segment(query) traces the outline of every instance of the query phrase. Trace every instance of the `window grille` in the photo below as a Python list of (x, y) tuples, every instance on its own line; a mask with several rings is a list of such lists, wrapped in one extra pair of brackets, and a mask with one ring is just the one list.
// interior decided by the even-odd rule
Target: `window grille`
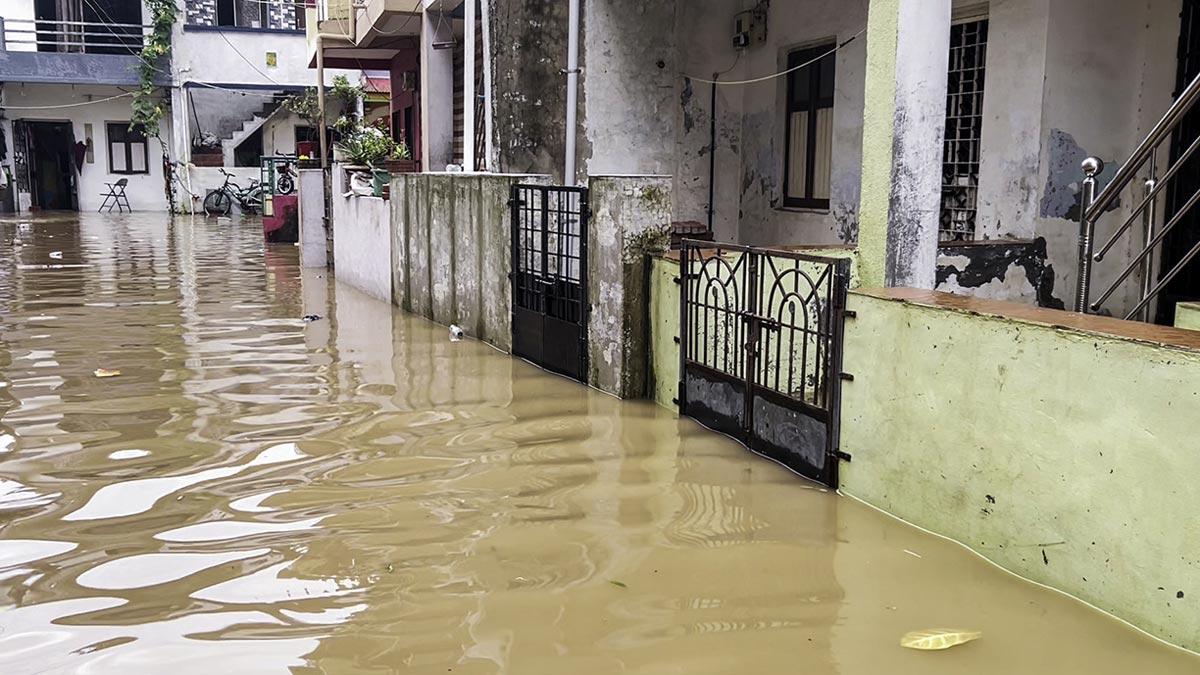
[(941, 202), (939, 233), (942, 241), (966, 240), (975, 239), (980, 157), (988, 22), (986, 18), (953, 24), (951, 28)]

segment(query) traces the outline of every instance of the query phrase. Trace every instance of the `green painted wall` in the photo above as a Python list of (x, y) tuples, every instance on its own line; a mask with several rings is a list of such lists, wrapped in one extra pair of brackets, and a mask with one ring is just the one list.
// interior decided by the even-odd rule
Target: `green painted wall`
[(1042, 325), (880, 299), (854, 293), (849, 304), (858, 317), (847, 321), (845, 367), (855, 378), (843, 388), (842, 449), (854, 457), (842, 467), (842, 489), (910, 522), (956, 539), (1016, 573), (1078, 596), (1167, 640), (1194, 649), (1200, 646), (1200, 463), (1200, 443), (1195, 412), (1200, 404), (1200, 357), (1197, 353)]
[(1194, 330), (1200, 330), (1200, 303), (1190, 302), (1177, 303), (1176, 309), (1175, 324), (1176, 327)]
[(679, 346), (674, 340), (679, 334), (680, 306), (679, 301), (680, 287), (676, 282), (680, 267), (678, 261), (657, 257), (652, 259), (650, 286), (650, 322), (651, 378), (650, 387), (655, 403), (677, 412), (677, 406), (674, 402), (678, 392), (679, 370)]
[(898, 39), (900, 0), (871, 0), (868, 17), (862, 163), (858, 245), (861, 257), (861, 274), (864, 284), (872, 287), (885, 285), (888, 230), (893, 163), (894, 121), (896, 106), (896, 59)]

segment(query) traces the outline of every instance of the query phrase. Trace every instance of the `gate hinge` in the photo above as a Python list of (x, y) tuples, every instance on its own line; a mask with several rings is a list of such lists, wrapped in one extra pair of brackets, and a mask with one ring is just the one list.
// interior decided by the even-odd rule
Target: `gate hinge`
[(679, 336), (675, 336), (674, 335), (673, 340), (675, 344), (680, 344), (681, 342), (681, 340)]
[(672, 280), (675, 285), (679, 285), (682, 283), (682, 279), (679, 277), (673, 277)]
[(848, 453), (844, 452), (839, 449), (834, 449), (830, 454), (836, 458), (843, 461), (849, 462), (852, 460), (852, 456)]
[(838, 375), (843, 381), (852, 382), (854, 381), (854, 376), (850, 373), (843, 372)]
[(857, 317), (857, 312), (854, 310), (850, 310), (848, 309), (843, 312), (845, 318), (856, 319)]

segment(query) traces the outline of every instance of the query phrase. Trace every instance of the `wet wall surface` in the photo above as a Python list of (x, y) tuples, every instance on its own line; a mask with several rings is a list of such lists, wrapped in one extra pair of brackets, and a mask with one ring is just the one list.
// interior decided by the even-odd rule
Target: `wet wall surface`
[[(548, 374), (475, 341), (450, 342), (446, 330), (333, 282), (323, 270), (300, 272), (294, 245), (262, 245), (259, 223), (135, 216), (0, 220), (0, 672), (345, 673), (1193, 673), (1200, 662), (1064, 596), (1032, 586), (945, 542), (804, 481), (731, 442), (648, 402), (622, 402)], [(981, 629), (983, 639), (939, 654), (904, 650), (897, 643), (906, 631), (940, 627)]]

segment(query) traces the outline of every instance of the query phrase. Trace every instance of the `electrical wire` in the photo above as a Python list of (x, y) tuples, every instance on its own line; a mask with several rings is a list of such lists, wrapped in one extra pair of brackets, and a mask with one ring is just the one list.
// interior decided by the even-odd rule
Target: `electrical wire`
[(0, 109), (7, 111), (12, 110), (47, 110), (71, 108), (101, 103), (125, 97), (134, 96), (136, 92), (127, 92), (121, 94), (101, 99), (67, 104), (40, 106), (16, 106), (0, 105)]
[(865, 33), (865, 27), (842, 42), (836, 45), (826, 52), (806, 62), (783, 71), (755, 78), (743, 80), (733, 80), (723, 81), (715, 79), (708, 79), (689, 76), (685, 74), (687, 78), (697, 82), (719, 85), (747, 85), (766, 81), (780, 77), (818, 62), (826, 57), (835, 53)]
[(255, 96), (266, 98), (273, 98), (278, 94), (272, 93), (261, 93), (256, 91), (240, 89), (233, 87), (215, 85), (208, 83), (193, 80), (189, 80), (183, 83), (188, 84), (244, 95)]
[(236, 47), (228, 38), (223, 31), (216, 31), (234, 52), (256, 72), (273, 84), (283, 86), (261, 70), (239, 50)]

